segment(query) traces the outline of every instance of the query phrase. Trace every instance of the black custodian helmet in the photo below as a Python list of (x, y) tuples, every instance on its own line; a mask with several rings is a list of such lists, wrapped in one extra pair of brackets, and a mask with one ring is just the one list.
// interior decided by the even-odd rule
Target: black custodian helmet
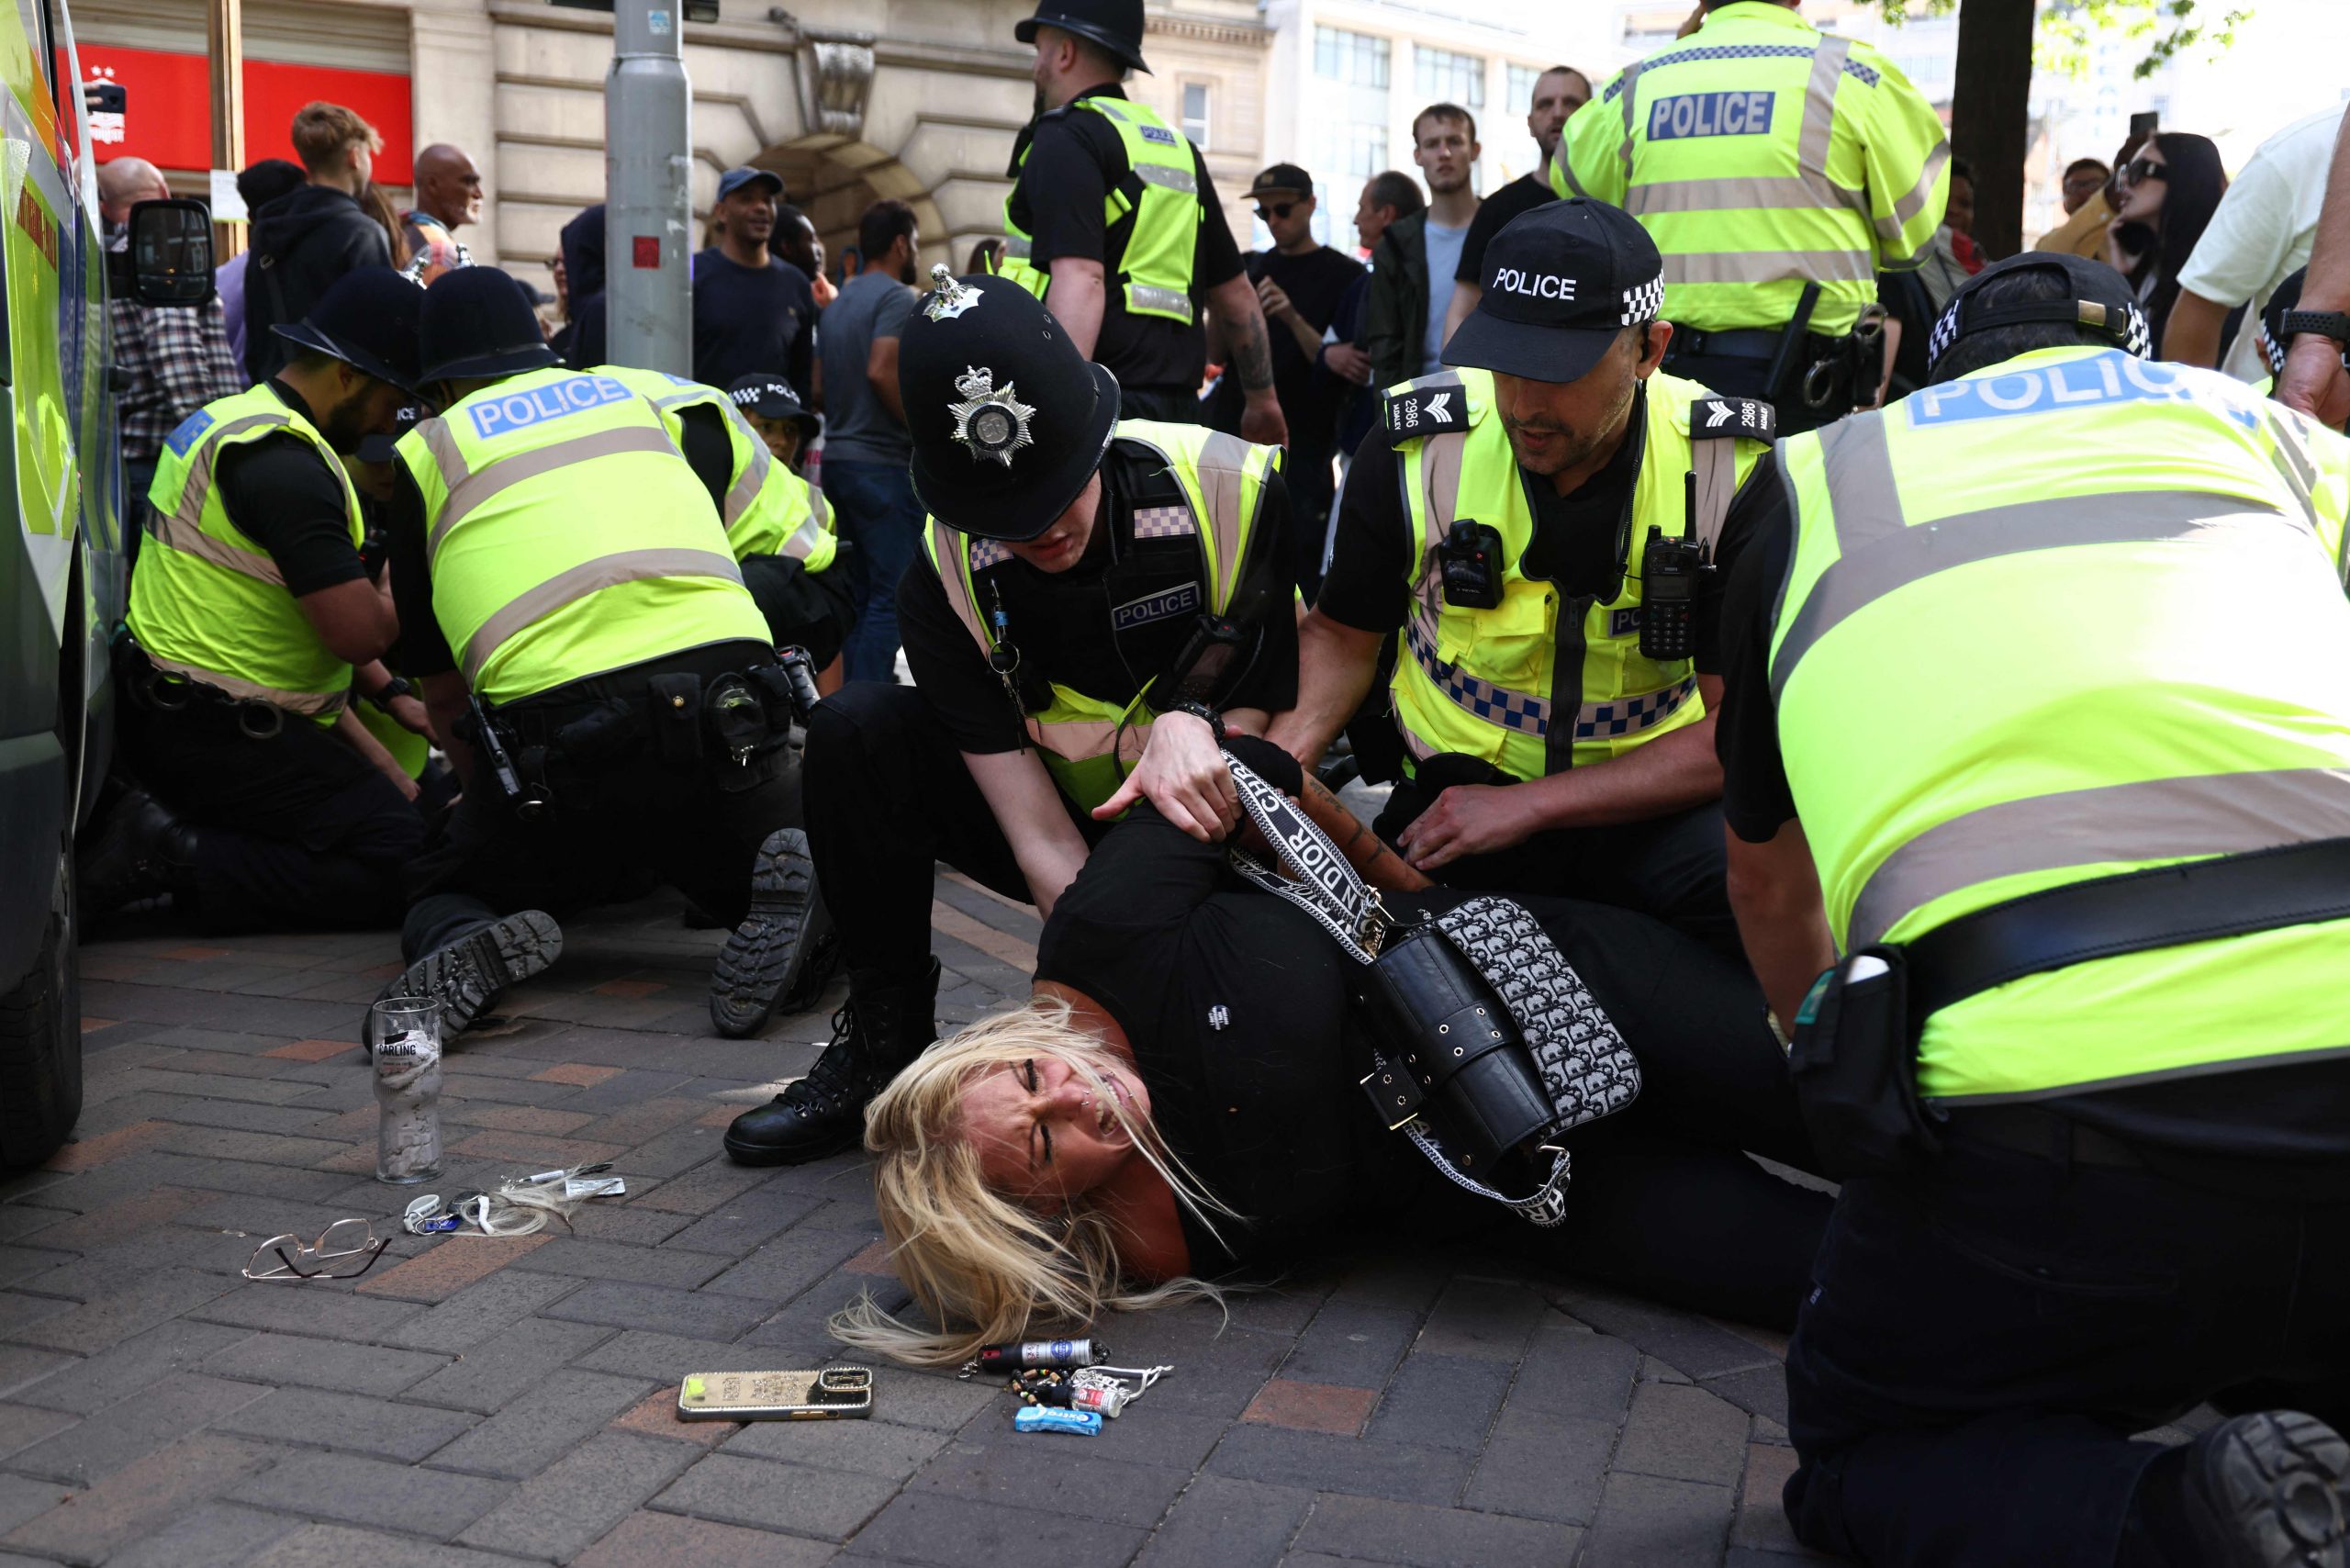
[(1050, 26), (1099, 45), (1128, 67), (1149, 73), (1140, 50), (1145, 24), (1143, 0), (1038, 0), (1036, 13), (1015, 25), (1015, 38), (1022, 43), (1032, 43), (1039, 27)]

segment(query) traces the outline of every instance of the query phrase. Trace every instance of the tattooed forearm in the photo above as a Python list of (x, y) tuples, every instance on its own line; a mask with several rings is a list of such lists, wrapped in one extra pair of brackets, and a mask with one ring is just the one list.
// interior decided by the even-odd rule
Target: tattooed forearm
[(1272, 387), (1273, 378), (1269, 333), (1260, 309), (1252, 303), (1230, 326), (1230, 357), (1245, 390), (1260, 391)]

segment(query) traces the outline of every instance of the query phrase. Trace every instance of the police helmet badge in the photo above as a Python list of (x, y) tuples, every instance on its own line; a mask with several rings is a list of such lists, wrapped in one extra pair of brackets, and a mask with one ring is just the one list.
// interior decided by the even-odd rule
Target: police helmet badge
[(983, 297), (979, 291), (959, 281), (944, 263), (934, 264), (932, 271), (934, 290), (923, 307), (924, 315), (933, 321), (954, 319), (980, 303)]
[(965, 374), (956, 379), (956, 388), (965, 400), (949, 406), (957, 422), (952, 437), (978, 459), (992, 460), (1009, 468), (1014, 453), (1034, 443), (1029, 426), (1035, 409), (1016, 399), (1012, 381), (1000, 389), (993, 387), (991, 368), (967, 366)]

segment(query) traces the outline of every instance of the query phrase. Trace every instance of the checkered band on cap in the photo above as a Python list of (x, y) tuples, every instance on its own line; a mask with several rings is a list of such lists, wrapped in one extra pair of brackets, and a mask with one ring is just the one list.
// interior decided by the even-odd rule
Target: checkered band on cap
[(1626, 327), (1646, 323), (1657, 319), (1661, 313), (1665, 287), (1661, 272), (1658, 276), (1623, 292), (1624, 309), (1619, 324)]
[(1197, 526), (1189, 506), (1177, 505), (1139, 508), (1134, 512), (1134, 537), (1138, 540), (1197, 535)]
[[(1962, 326), (1962, 314), (1973, 297), (1962, 290), (1946, 308), (1930, 334), (1928, 349), (1929, 366), (1942, 359), (1968, 329)], [(2133, 300), (2120, 307), (2121, 313), (2121, 328), (2125, 341), (2120, 345), (2133, 357), (2151, 358), (2153, 343), (2149, 320), (2143, 309)], [(2109, 305), (2105, 308), (2109, 311), (2117, 308)]]

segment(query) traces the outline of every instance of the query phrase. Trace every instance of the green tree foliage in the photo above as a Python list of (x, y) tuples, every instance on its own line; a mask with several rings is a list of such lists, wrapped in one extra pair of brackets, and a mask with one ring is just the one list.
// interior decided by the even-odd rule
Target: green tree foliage
[[(2143, 41), (2146, 51), (2134, 69), (2138, 78), (2148, 77), (2173, 58), (2201, 47), (2214, 55), (2233, 44), (2235, 29), (2254, 14), (2250, 6), (2194, 0), (2048, 0), (2039, 7), (2036, 51), (2041, 63), (2075, 74), (2084, 70), (2092, 39), (2116, 30), (2127, 38)], [(1959, 0), (1874, 0), (1888, 21), (1898, 25), (1912, 15), (1946, 15), (1958, 7)]]

